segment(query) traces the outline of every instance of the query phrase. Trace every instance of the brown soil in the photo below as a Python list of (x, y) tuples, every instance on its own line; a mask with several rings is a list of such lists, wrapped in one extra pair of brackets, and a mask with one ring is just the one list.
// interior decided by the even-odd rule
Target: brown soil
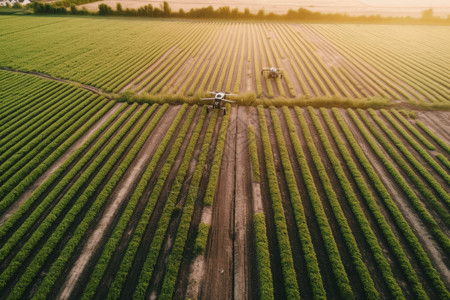
[(205, 251), (205, 274), (207, 274), (201, 287), (200, 298), (205, 299), (230, 299), (233, 295), (233, 276), (234, 272), (233, 257), (234, 223), (234, 213), (233, 215), (235, 197), (234, 193), (235, 183), (235, 143), (230, 142), (236, 140), (236, 126), (237, 110), (232, 108), (226, 140), (227, 146), (224, 148), (223, 159), (226, 163), (222, 163), (220, 172), (218, 185), (212, 209), (212, 217), (210, 230), (207, 247)]

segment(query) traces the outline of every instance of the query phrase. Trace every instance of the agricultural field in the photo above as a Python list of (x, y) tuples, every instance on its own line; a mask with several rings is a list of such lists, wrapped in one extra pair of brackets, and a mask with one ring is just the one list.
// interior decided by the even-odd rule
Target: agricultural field
[[(35, 71), (93, 86), (108, 92), (117, 93), (129, 90), (139, 93), (179, 95), (190, 96), (213, 90), (222, 90), (240, 94), (253, 93), (258, 97), (319, 98), (384, 98), (393, 100), (431, 102), (447, 102), (450, 97), (448, 73), (450, 47), (447, 26), (338, 25), (332, 24), (296, 24), (233, 22), (146, 20), (137, 19), (46, 17), (14, 17), (14, 26), (9, 26), (11, 19), (7, 17), (0, 17), (0, 32), (0, 66), (25, 71)], [(261, 74), (261, 68), (272, 66), (283, 68), (283, 79), (270, 80)]]
[[(0, 17), (0, 210), (0, 299), (160, 299), (228, 299), (232, 298), (261, 299), (450, 299), (450, 184), (449, 41), (445, 34), (447, 27), (187, 21), (108, 18), (33, 17)], [(226, 104), (226, 112), (211, 109), (194, 99), (209, 90), (224, 90), (265, 99), (265, 105)], [(295, 99), (324, 100), (346, 99), (355, 101), (351, 108), (290, 105)], [(264, 66), (283, 66), (283, 79), (267, 79), (259, 73)], [(391, 101), (383, 108), (357, 108), (375, 97)], [(440, 104), (441, 111), (411, 110), (409, 104)], [(128, 90), (136, 92), (138, 101), (121, 102), (118, 96)], [(188, 103), (170, 104), (162, 101), (177, 94)], [(138, 95), (160, 97), (158, 101), (146, 101)], [(283, 101), (271, 106), (270, 101), (282, 97)]]

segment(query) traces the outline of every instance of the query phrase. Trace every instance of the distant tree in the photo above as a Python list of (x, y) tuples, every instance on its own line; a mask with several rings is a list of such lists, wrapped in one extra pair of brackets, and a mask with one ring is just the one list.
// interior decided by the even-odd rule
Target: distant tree
[(72, 3), (70, 7), (70, 10), (71, 14), (75, 15), (78, 14), (78, 10), (74, 4)]
[(23, 7), (19, 2), (15, 2), (13, 5), (13, 8), (18, 9), (24, 8)]
[(432, 20), (433, 18), (433, 10), (434, 9), (430, 8), (429, 9), (422, 11), (422, 19), (427, 20)]
[(246, 17), (246, 18), (250, 16), (250, 12), (249, 8), (245, 8), (244, 11), (244, 17)]
[(119, 15), (123, 15), (123, 9), (121, 3), (117, 3), (116, 6), (116, 14)]
[(97, 7), (99, 7), (99, 15), (105, 16), (110, 15), (114, 14), (113, 13), (112, 8), (105, 4), (101, 4)]
[(7, 0), (5, 5), (7, 9), (8, 8), (11, 8), (11, 6), (9, 2)]
[(182, 18), (185, 17), (186, 13), (185, 12), (181, 7), (178, 14), (180, 18), (181, 16)]
[(261, 19), (264, 18), (265, 14), (265, 13), (264, 9), (260, 9), (257, 14), (257, 17)]
[(165, 17), (170, 17), (171, 13), (171, 9), (167, 1), (164, 1), (163, 3), (162, 12), (163, 10), (162, 16)]

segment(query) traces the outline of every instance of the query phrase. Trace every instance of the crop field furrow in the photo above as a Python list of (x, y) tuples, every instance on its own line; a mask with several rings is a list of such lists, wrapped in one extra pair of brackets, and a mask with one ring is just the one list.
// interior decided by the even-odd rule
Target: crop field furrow
[(328, 15), (307, 9), (289, 10), (285, 19), (271, 12), (240, 11), (229, 7), (173, 11), (167, 3), (147, 5), (139, 10), (101, 5), (99, 13), (85, 12), (83, 3), (66, 1), (30, 5), (18, 8), (0, 8), (0, 299), (446, 299), (450, 299), (450, 83), (449, 79), (450, 45), (447, 20), (431, 9), (423, 11), (421, 18)]

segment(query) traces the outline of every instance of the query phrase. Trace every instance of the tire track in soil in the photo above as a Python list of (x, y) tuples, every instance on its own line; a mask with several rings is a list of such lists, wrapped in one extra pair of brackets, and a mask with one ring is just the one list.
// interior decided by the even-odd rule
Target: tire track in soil
[(120, 104), (116, 104), (90, 128), (89, 128), (85, 134), (81, 137), (60, 156), (37, 180), (14, 202), (0, 217), (0, 226), (3, 225), (6, 220), (33, 194), (35, 190), (57, 170), (66, 160), (69, 157), (88, 139), (89, 139), (96, 130), (122, 105)]
[[(136, 135), (124, 151), (114, 166), (106, 175), (95, 189), (94, 194), (89, 198), (93, 200), (97, 198), (107, 184), (109, 180), (126, 157), (128, 153), (136, 142), (141, 134), (142, 134), (154, 115), (154, 113), (149, 116), (145, 124), (141, 127)], [(75, 218), (73, 223), (72, 223), (67, 231), (67, 234), (62, 238), (53, 251), (49, 259), (57, 258), (67, 243), (72, 237), (72, 233), (74, 232), (89, 210), (88, 203)], [(34, 292), (35, 292), (48, 272), (52, 264), (48, 263), (44, 267), (33, 284), (33, 286), (28, 289), (28, 294), (30, 298)], [(84, 241), (90, 234), (93, 230), (94, 222), (90, 227), (85, 235), (79, 243), (77, 250), (74, 251), (76, 257), (81, 252), (81, 248), (84, 243)], [(63, 274), (68, 272), (67, 268), (73, 263), (76, 258), (72, 256), (67, 264)], [(112, 153), (118, 149), (127, 136), (126, 134), (112, 152)], [(139, 118), (141, 118), (147, 113), (151, 106), (148, 106)], [(139, 120), (138, 119), (128, 132), (131, 132), (136, 127)], [(57, 285), (54, 285), (52, 293), (56, 293), (55, 289)], [(96, 215), (96, 220), (100, 220), (100, 217)], [(108, 205), (107, 201), (102, 205)], [(59, 281), (60, 282), (62, 281), (61, 275)], [(62, 285), (59, 282), (57, 286)], [(103, 208), (102, 212), (105, 212)]]
[(208, 182), (209, 175), (213, 159), (215, 146), (216, 146), (222, 119), (219, 117), (216, 122), (206, 161), (203, 169), (202, 176), (199, 187), (193, 215), (192, 216), (191, 224), (189, 230), (188, 235), (180, 268), (177, 282), (175, 287), (174, 298), (181, 299), (185, 297), (188, 289), (191, 265), (194, 261), (196, 257), (194, 254), (194, 245), (198, 230), (198, 226), (201, 221), (203, 204), (203, 200)]
[[(133, 235), (134, 230), (140, 220), (141, 214), (145, 208), (149, 197), (158, 178), (161, 170), (166, 161), (170, 151), (165, 151), (158, 162), (150, 179), (146, 186), (142, 195), (135, 208), (119, 243), (111, 257), (110, 262), (97, 289), (96, 295), (93, 298), (100, 298), (104, 297), (108, 294), (109, 288), (119, 268), (122, 258)], [(168, 123), (166, 126), (170, 126), (181, 106), (176, 106), (170, 106), (158, 124), (158, 126)], [(171, 138), (166, 148), (169, 149), (173, 144), (179, 131), (181, 130), (181, 126), (178, 126)], [(180, 122), (183, 122), (187, 116), (187, 112), (186, 112)], [(115, 223), (117, 223), (120, 217), (116, 218)], [(96, 259), (93, 262), (94, 265), (96, 263)], [(86, 278), (87, 281), (90, 278)], [(118, 216), (122, 213), (120, 212)]]
[[(46, 233), (40, 238), (40, 242), (33, 247), (28, 256), (22, 263), (22, 267), (17, 270), (13, 280), (10, 281), (5, 289), (5, 294), (9, 294), (13, 287), (25, 272), (28, 266), (34, 258), (36, 254), (40, 251), (45, 243), (54, 232), (53, 230), (57, 228), (78, 198), (81, 196), (84, 191), (89, 185), (91, 181), (103, 167), (106, 162), (120, 146), (126, 138), (127, 134), (125, 134), (104, 159), (97, 169), (75, 194), (59, 215), (54, 221), (52, 227), (48, 229)], [(65, 194), (65, 191), (58, 196), (58, 201), (53, 201), (44, 214), (41, 215), (38, 221), (34, 223), (32, 227), (16, 245), (7, 258), (1, 264), (9, 264), (13, 258), (14, 254), (18, 253), (19, 249), (28, 242), (29, 238), (34, 234), (36, 230), (51, 212), (53, 208)], [(88, 208), (84, 207), (76, 217), (70, 226), (66, 231), (69, 233), (60, 240), (53, 250), (51, 254), (47, 257), (47, 261), (57, 256), (71, 236), (70, 233), (74, 233), (74, 230), (84, 216)], [(31, 285), (25, 290), (25, 295), (28, 295), (33, 292), (41, 282), (43, 278), (50, 268), (52, 264), (45, 264), (39, 275), (38, 273), (32, 287)], [(100, 184), (96, 187), (96, 191), (91, 197), (91, 199), (95, 199), (106, 183), (105, 179), (103, 179)], [(136, 109), (119, 128), (121, 128), (131, 119), (138, 109)], [(105, 178), (110, 177), (111, 172), (114, 172), (118, 165), (115, 166), (108, 174)], [(136, 126), (137, 120), (130, 129), (130, 131)], [(123, 158), (123, 154), (121, 158), (118, 164)], [(113, 138), (112, 136), (109, 141)]]
[(205, 252), (205, 270), (203, 282), (200, 293), (200, 298), (205, 299), (231, 299), (233, 296), (233, 281), (234, 267), (233, 262), (234, 222), (234, 213), (233, 215), (235, 196), (235, 170), (236, 166), (235, 162), (236, 146), (235, 142), (236, 136), (236, 130), (237, 110), (235, 107), (231, 112), (220, 171), (219, 180), (216, 191), (212, 208), (212, 216), (208, 242)]
[[(428, 255), (434, 268), (440, 273), (442, 278), (448, 287), (450, 283), (450, 276), (444, 274), (449, 274), (449, 270), (446, 264), (446, 256), (439, 251), (438, 244), (434, 241), (432, 236), (426, 227), (416, 214), (403, 193), (399, 190), (397, 185), (388, 172), (376, 156), (361, 134), (349, 115), (346, 112), (341, 114), (352, 133), (355, 137), (370, 163), (378, 175), (383, 184), (386, 188), (400, 211), (419, 241), (421, 245)], [(437, 297), (430, 281), (419, 264), (415, 255), (412, 251), (403, 235), (396, 235), (402, 245), (408, 245), (402, 248), (407, 255), (424, 289), (430, 298), (435, 298)], [(389, 222), (392, 227), (396, 227), (393, 222)]]
[[(149, 136), (133, 162), (115, 188), (112, 194), (106, 202), (106, 206), (103, 215), (99, 216), (97, 224), (85, 234), (84, 242), (80, 242), (80, 251), (75, 251), (80, 254), (77, 259), (73, 258), (71, 260), (74, 264), (69, 264), (65, 271), (66, 274), (57, 295), (57, 299), (66, 299), (70, 298), (77, 284), (82, 276), (91, 272), (86, 272), (89, 268), (91, 261), (98, 259), (102, 248), (106, 242), (106, 238), (110, 236), (111, 229), (115, 227), (111, 224), (116, 222), (120, 217), (120, 213), (123, 208), (125, 199), (129, 196), (137, 184), (148, 163), (156, 150), (170, 124), (169, 122), (158, 122), (158, 130), (154, 130)], [(153, 115), (143, 127), (146, 128), (151, 121), (158, 110), (156, 110)], [(174, 111), (170, 114), (174, 115), (177, 111)], [(163, 115), (163, 118), (167, 116)]]
[[(375, 288), (380, 294), (379, 296), (384, 299), (389, 299), (390, 297), (389, 290), (378, 267), (377, 263), (362, 231), (346, 199), (346, 197), (339, 180), (336, 175), (326, 152), (316, 130), (314, 124), (310, 129), (318, 152), (327, 171), (328, 177), (339, 202), (341, 208), (353, 235), (364, 262), (375, 284)], [(332, 139), (331, 135), (325, 131), (327, 133), (328, 139), (332, 145), (335, 154), (337, 153), (333, 143), (331, 143)], [(307, 122), (313, 124), (311, 117), (306, 113)], [(316, 115), (321, 119), (321, 115), (316, 109), (315, 111)], [(326, 131), (326, 125), (322, 119), (321, 122), (323, 127)], [(354, 193), (357, 193), (357, 189), (353, 186), (352, 186)], [(341, 159), (341, 166), (346, 165)]]
[(233, 281), (234, 289), (233, 294), (235, 299), (248, 299), (256, 296), (252, 289), (257, 281), (257, 277), (253, 276), (251, 270), (257, 269), (256, 259), (252, 259), (256, 256), (250, 233), (253, 224), (252, 211), (252, 186), (250, 168), (250, 156), (248, 144), (248, 140), (247, 107), (240, 106), (236, 108), (237, 112), (236, 139), (235, 160), (236, 160), (235, 189), (234, 218), (234, 232), (235, 236), (234, 245), (234, 255), (233, 259), (234, 271)]
[[(172, 186), (177, 174), (193, 131), (200, 115), (201, 109), (197, 109), (196, 114), (192, 121), (177, 155), (169, 173), (159, 196), (151, 217), (147, 225), (132, 266), (127, 279), (123, 287), (121, 296), (125, 299), (131, 299), (135, 288), (138, 282), (142, 267), (147, 257), (149, 249), (154, 237), (160, 217), (162, 214)], [(162, 281), (163, 279), (164, 269), (160, 270), (155, 268), (153, 272), (151, 282), (158, 284), (158, 280)], [(180, 130), (186, 120), (190, 110), (187, 110), (184, 115), (183, 118), (178, 127)], [(167, 242), (167, 231), (162, 245), (163, 247)], [(176, 131), (173, 141), (174, 143), (178, 136), (179, 130)], [(171, 149), (173, 144), (172, 142), (167, 147), (167, 149)], [(161, 248), (160, 254), (168, 249)], [(174, 240), (172, 240), (168, 243), (173, 244)], [(147, 298), (149, 295), (147, 292)]]
[(257, 147), (258, 157), (260, 161), (260, 177), (261, 197), (264, 213), (266, 219), (267, 229), (266, 227), (269, 246), (270, 260), (271, 270), (273, 278), (277, 278), (281, 280), (273, 280), (274, 295), (275, 299), (286, 299), (285, 289), (282, 280), (283, 276), (281, 264), (280, 251), (277, 238), (271, 199), (268, 182), (263, 145), (261, 135), (258, 113), (256, 107), (250, 107), (249, 120), (253, 124), (255, 131), (255, 135)]

